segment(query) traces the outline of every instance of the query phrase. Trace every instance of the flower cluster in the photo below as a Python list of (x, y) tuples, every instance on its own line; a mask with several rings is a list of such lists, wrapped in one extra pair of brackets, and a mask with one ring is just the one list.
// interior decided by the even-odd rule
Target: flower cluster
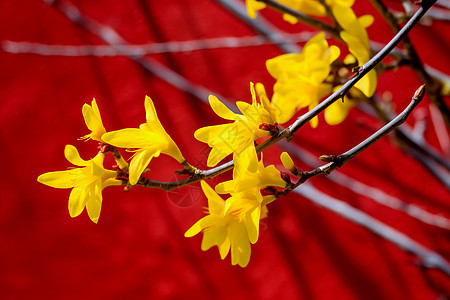
[[(261, 189), (268, 187), (286, 187), (286, 182), (282, 179), (279, 171), (272, 165), (265, 167), (262, 161), (258, 161), (255, 147), (251, 146), (235, 156), (235, 166), (232, 180), (218, 184), (214, 191), (205, 181), (201, 182), (202, 188), (208, 199), (208, 215), (198, 221), (185, 233), (185, 237), (191, 237), (203, 231), (203, 239), (201, 248), (205, 251), (216, 245), (222, 259), (226, 257), (231, 247), (231, 260), (233, 265), (247, 266), (250, 258), (251, 249), (250, 245), (257, 242), (259, 235), (259, 221), (267, 216), (267, 204), (276, 198), (272, 195), (262, 196)], [(217, 194), (231, 194), (225, 201)]]
[[(149, 96), (145, 97), (146, 123), (141, 124), (139, 128), (130, 128), (109, 132), (105, 130), (97, 104), (94, 98), (91, 105), (85, 104), (82, 109), (83, 116), (90, 133), (80, 138), (86, 140), (92, 139), (100, 143), (128, 149), (135, 152), (129, 165), (120, 155), (115, 155), (118, 171), (108, 170), (103, 167), (103, 161), (105, 157), (105, 151), (101, 151), (93, 159), (86, 161), (81, 159), (76, 148), (68, 144), (65, 149), (65, 155), (68, 161), (84, 168), (71, 169), (63, 171), (45, 173), (38, 177), (38, 181), (46, 185), (57, 188), (73, 188), (69, 198), (69, 212), (72, 217), (76, 217), (83, 211), (85, 206), (91, 220), (97, 224), (99, 218), (102, 201), (102, 190), (106, 187), (113, 185), (122, 185), (124, 180), (131, 185), (137, 184), (141, 176), (152, 159), (162, 153), (172, 157), (182, 164), (191, 171), (191, 166), (186, 163), (178, 147), (166, 132), (158, 119), (153, 102)], [(129, 174), (129, 177), (123, 178), (121, 174)]]
[[(260, 220), (267, 216), (267, 205), (281, 195), (286, 194), (298, 185), (291, 183), (288, 174), (283, 174), (272, 165), (266, 167), (263, 162), (263, 153), (258, 159), (258, 154), (267, 144), (256, 149), (257, 144), (272, 137), (271, 142), (279, 140), (289, 129), (280, 133), (279, 125), (289, 122), (299, 110), (306, 108), (310, 110), (317, 106), (322, 99), (338, 89), (349, 76), (351, 68), (366, 63), (372, 56), (366, 29), (373, 21), (373, 16), (367, 15), (357, 18), (352, 9), (355, 0), (279, 0), (282, 4), (310, 16), (331, 17), (343, 42), (347, 45), (349, 54), (343, 61), (338, 61), (342, 51), (337, 46), (329, 44), (323, 32), (318, 33), (305, 44), (301, 53), (284, 54), (266, 61), (268, 73), (276, 80), (270, 100), (263, 85), (250, 83), (251, 103), (241, 101), (235, 102), (240, 113), (235, 113), (213, 95), (209, 95), (209, 104), (216, 115), (230, 122), (197, 129), (194, 134), (195, 138), (211, 147), (207, 162), (207, 167), (214, 167), (231, 154), (234, 160), (233, 179), (218, 184), (213, 188), (204, 179), (214, 172), (198, 170), (187, 162), (173, 139), (169, 136), (159, 120), (152, 99), (146, 95), (144, 105), (147, 119), (137, 128), (127, 128), (109, 132), (105, 129), (95, 98), (92, 103), (83, 105), (82, 112), (86, 125), (90, 132), (79, 139), (97, 141), (102, 149), (92, 160), (83, 160), (74, 146), (67, 144), (64, 153), (68, 161), (78, 167), (62, 171), (50, 172), (40, 175), (37, 180), (46, 185), (57, 188), (72, 188), (69, 198), (69, 212), (72, 217), (80, 215), (85, 208), (91, 220), (97, 224), (100, 215), (103, 189), (113, 185), (125, 185), (126, 190), (135, 185), (151, 186), (151, 180), (143, 176), (152, 160), (163, 154), (171, 157), (183, 166), (184, 170), (178, 170), (176, 174), (190, 176), (186, 182), (201, 181), (201, 187), (208, 200), (207, 214), (186, 231), (185, 236), (190, 237), (203, 232), (201, 249), (205, 251), (216, 245), (223, 260), (231, 250), (231, 264), (245, 267), (250, 262), (251, 244), (256, 243), (259, 237)], [(344, 120), (355, 103), (373, 95), (377, 84), (377, 75), (375, 71), (371, 71), (343, 97), (343, 102), (335, 102), (325, 109), (325, 121), (331, 125), (339, 124)], [(286, 152), (281, 157), (282, 164), (294, 176), (300, 177), (306, 174), (297, 169), (293, 161)], [(254, 18), (257, 10), (265, 8), (267, 4), (254, 0), (246, 0), (248, 14)], [(109, 152), (113, 155), (117, 165), (111, 170), (104, 168), (104, 159)], [(133, 153), (129, 163), (123, 159), (118, 148), (123, 148)], [(285, 13), (282, 18), (291, 23), (297, 23), (297, 18)], [(310, 122), (312, 127), (318, 126), (318, 119), (316, 115)], [(224, 200), (220, 195), (227, 195)]]
[[(324, 98), (340, 88), (338, 74), (333, 68), (333, 64), (338, 58), (341, 51), (337, 46), (329, 46), (322, 31), (309, 40), (305, 45), (301, 53), (295, 54), (286, 54), (267, 60), (266, 65), (268, 72), (276, 79), (272, 100), (273, 106), (282, 107), (285, 112), (281, 117), (275, 120), (282, 124), (289, 121), (298, 111), (305, 107), (312, 109)], [(342, 30), (340, 32), (340, 36), (347, 45), (350, 53), (344, 60), (345, 65), (363, 64), (370, 60), (371, 56), (368, 35), (366, 29), (373, 23), (373, 16), (365, 15), (357, 18), (352, 9), (355, 0), (325, 0), (326, 4), (330, 9), (332, 15)], [(370, 97), (374, 94), (377, 83), (377, 75), (375, 70), (372, 70), (355, 85), (354, 89), (358, 89), (362, 94), (352, 90), (349, 97), (344, 97), (343, 102), (334, 102), (325, 112), (325, 121), (330, 125), (335, 125), (342, 122), (359, 99)], [(329, 13), (323, 4), (317, 0), (281, 0), (280, 3), (307, 15), (323, 17)], [(256, 0), (246, 0), (247, 8), (250, 17), (256, 17), (255, 11), (265, 8), (265, 4)], [(296, 23), (297, 19), (293, 15), (283, 14), (283, 19), (291, 23)], [(318, 123), (317, 116), (310, 121), (311, 127), (316, 127)]]
[(253, 145), (256, 139), (270, 135), (270, 130), (264, 130), (265, 128), (259, 125), (264, 124), (271, 125), (276, 127), (275, 115), (271, 103), (263, 98), (257, 100), (253, 83), (251, 83), (250, 88), (252, 99), (252, 104), (240, 101), (236, 102), (236, 104), (242, 114), (237, 114), (233, 112), (228, 108), (213, 95), (209, 95), (209, 102), (212, 109), (217, 115), (226, 120), (235, 121), (232, 123), (205, 127), (197, 130), (194, 134), (196, 139), (209, 145), (212, 149), (208, 157), (207, 164), (210, 168), (216, 165), (223, 159), (231, 153), (239, 153), (248, 147)]

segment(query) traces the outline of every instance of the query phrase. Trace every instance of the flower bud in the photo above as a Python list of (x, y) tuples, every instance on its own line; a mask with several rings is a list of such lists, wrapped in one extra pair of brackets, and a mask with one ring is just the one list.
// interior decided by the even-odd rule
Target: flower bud
[(280, 157), (281, 160), (284, 167), (292, 172), (297, 169), (296, 168), (295, 165), (292, 159), (287, 152), (283, 152)]

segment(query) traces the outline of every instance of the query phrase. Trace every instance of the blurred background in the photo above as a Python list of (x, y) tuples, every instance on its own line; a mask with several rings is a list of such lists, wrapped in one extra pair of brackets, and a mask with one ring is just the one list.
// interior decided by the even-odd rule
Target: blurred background
[[(171, 0), (163, 1), (140, 0), (130, 1), (104, 0), (52, 1), (27, 0), (23, 1), (0, 1), (0, 121), (1, 154), (3, 169), (0, 182), (0, 288), (3, 299), (247, 299), (446, 299), (450, 294), (450, 205), (448, 161), (450, 157), (447, 130), (426, 96), (403, 128), (445, 160), (440, 165), (425, 155), (401, 147), (394, 135), (384, 138), (333, 174), (312, 179), (309, 184), (269, 205), (268, 218), (262, 221), (260, 238), (252, 248), (250, 264), (245, 269), (231, 265), (229, 256), (222, 262), (216, 247), (205, 252), (200, 250), (201, 234), (187, 240), (183, 233), (200, 218), (207, 203), (198, 184), (167, 193), (161, 190), (136, 187), (126, 194), (121, 186), (104, 189), (102, 212), (98, 224), (91, 223), (85, 211), (77, 218), (70, 218), (67, 207), (70, 190), (53, 189), (38, 183), (35, 179), (44, 172), (63, 170), (71, 166), (64, 158), (65, 144), (75, 145), (84, 159), (93, 158), (98, 151), (96, 143), (76, 140), (88, 132), (81, 113), (82, 105), (96, 98), (107, 131), (136, 126), (145, 121), (144, 98), (147, 94), (153, 99), (161, 122), (190, 162), (205, 169), (208, 147), (194, 139), (193, 133), (198, 128), (222, 123), (205, 101), (210, 93), (232, 104), (237, 100), (250, 102), (249, 82), (263, 82), (271, 96), (274, 80), (265, 69), (265, 61), (287, 51), (297, 51), (316, 31), (299, 23), (294, 25), (284, 22), (279, 13), (266, 8), (253, 23), (247, 17), (242, 1)], [(367, 106), (361, 105), (339, 126), (328, 126), (321, 115), (316, 130), (307, 125), (298, 131), (289, 147), (300, 167), (307, 171), (320, 165), (319, 155), (342, 153), (363, 140), (382, 125)], [(425, 64), (437, 71), (449, 73), (450, 30), (448, 1), (442, 1), (443, 20), (428, 18), (409, 34)], [(421, 83), (417, 75), (406, 66), (380, 76), (377, 95), (398, 113), (404, 109)], [(375, 22), (368, 30), (370, 40), (383, 45), (394, 35), (369, 1), (358, 1), (353, 8), (358, 16), (369, 13), (375, 16)], [(162, 156), (151, 162), (149, 178), (161, 180), (175, 180), (174, 171), (180, 167), (172, 158)], [(284, 149), (277, 145), (265, 151), (264, 162), (281, 168), (279, 156)], [(387, 5), (397, 11), (403, 10), (399, 1), (387, 1)], [(221, 179), (207, 181), (213, 186)]]

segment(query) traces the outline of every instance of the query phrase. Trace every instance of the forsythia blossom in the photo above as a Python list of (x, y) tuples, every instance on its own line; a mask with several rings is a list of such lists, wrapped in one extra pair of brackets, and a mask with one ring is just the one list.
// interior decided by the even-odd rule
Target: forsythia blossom
[[(322, 98), (329, 94), (332, 90), (332, 84), (324, 82), (330, 73), (332, 63), (337, 59), (340, 54), (340, 50), (335, 46), (328, 46), (324, 33), (321, 32), (308, 41), (300, 54), (285, 54), (266, 61), (266, 67), (270, 74), (277, 80), (274, 86), (274, 93), (272, 99), (272, 105), (283, 108), (284, 114), (275, 121), (280, 123), (284, 123), (290, 120), (297, 111), (305, 107), (314, 108)], [(311, 120), (311, 126), (316, 127), (318, 122), (317, 116)]]
[(282, 187), (282, 188), (286, 187), (286, 182), (282, 179), (279, 171), (272, 165), (265, 167), (262, 160), (258, 162), (258, 159), (255, 147), (252, 146), (247, 148), (236, 156), (234, 160), (235, 166), (233, 172), (233, 180), (220, 183), (214, 188), (219, 194), (230, 193), (238, 193), (250, 189), (255, 189), (259, 190), (262, 188), (270, 186)]
[(234, 121), (233, 123), (205, 127), (197, 130), (194, 134), (196, 139), (209, 145), (212, 149), (208, 157), (207, 164), (209, 167), (213, 167), (228, 155), (234, 152), (239, 153), (254, 142), (258, 138), (271, 135), (269, 131), (263, 130), (259, 127), (261, 123), (271, 124), (275, 123), (274, 117), (266, 106), (265, 102), (260, 99), (260, 103), (257, 102), (253, 83), (251, 83), (250, 88), (252, 96), (252, 104), (239, 101), (236, 103), (242, 114), (236, 114), (229, 109), (213, 95), (209, 95), (209, 102), (214, 112), (223, 119)]
[[(319, 0), (278, 0), (278, 2), (295, 10), (304, 14), (314, 16), (318, 16), (322, 17), (327, 15), (325, 7), (321, 4)], [(264, 3), (260, 2), (256, 0), (246, 0), (247, 11), (249, 16), (253, 18), (257, 17), (255, 11), (263, 9), (268, 6)], [(355, 0), (326, 0), (327, 5), (331, 7), (337, 5), (347, 7), (352, 7)], [(297, 18), (289, 14), (283, 14), (283, 19), (289, 23), (294, 24), (298, 22)]]
[(92, 139), (97, 141), (102, 142), (102, 136), (106, 131), (103, 125), (99, 109), (94, 98), (90, 106), (84, 103), (82, 110), (83, 115), (86, 125), (91, 132), (91, 133), (86, 135), (80, 138), (85, 140)]
[(202, 181), (201, 184), (203, 191), (208, 199), (208, 215), (196, 222), (185, 234), (186, 237), (191, 237), (203, 231), (203, 238), (201, 248), (204, 252), (215, 245), (218, 247), (221, 258), (224, 259), (228, 254), (231, 248), (231, 261), (233, 265), (239, 264), (242, 267), (247, 266), (249, 262), (251, 251), (250, 243), (254, 243), (258, 240), (259, 226), (259, 219), (266, 217), (267, 213), (265, 206), (260, 206), (263, 199), (260, 193), (240, 193), (231, 197), (224, 201), (206, 182)]
[[(334, 6), (332, 10), (339, 24), (344, 29), (340, 34), (342, 38), (347, 44), (350, 52), (356, 59), (360, 65), (365, 63), (371, 59), (371, 50), (369, 44), (369, 40), (366, 28), (372, 24), (374, 19), (372, 15), (365, 15), (359, 18), (358, 19), (351, 8), (340, 6)], [(375, 70), (371, 70), (360, 80), (354, 85), (369, 98), (374, 94), (377, 84), (377, 76)]]
[[(260, 189), (269, 186), (285, 187), (286, 183), (281, 177), (280, 173), (273, 165), (266, 167), (258, 159), (255, 147), (251, 146), (235, 156), (235, 166), (233, 174), (233, 180), (221, 183), (216, 186), (216, 192), (203, 181), (202, 188), (208, 199), (209, 207), (209, 215), (196, 222), (184, 235), (189, 238), (203, 230), (202, 250), (206, 251), (212, 246), (217, 245), (222, 259), (224, 259), (231, 248), (232, 265), (238, 264), (243, 268), (249, 263), (251, 249), (249, 245), (257, 242), (259, 235), (259, 221), (267, 215), (266, 205), (276, 199), (274, 195), (262, 196)], [(216, 193), (228, 193), (232, 196), (225, 201)]]
[(83, 160), (75, 147), (71, 145), (67, 145), (64, 152), (67, 160), (73, 164), (82, 168), (75, 168), (63, 171), (50, 172), (40, 175), (37, 180), (41, 183), (56, 188), (73, 188), (70, 194), (69, 201), (69, 212), (71, 217), (76, 217), (83, 211), (85, 206), (90, 219), (97, 224), (99, 218), (102, 202), (102, 190), (106, 187), (113, 185), (119, 185), (123, 183), (119, 180), (115, 179), (117, 172), (109, 170), (103, 169), (103, 161), (106, 154), (100, 153), (92, 159), (88, 161)]
[(139, 129), (135, 128), (128, 128), (106, 133), (102, 136), (102, 140), (107, 143), (117, 147), (136, 149), (129, 166), (129, 180), (130, 184), (135, 185), (138, 181), (141, 175), (154, 156), (158, 157), (161, 152), (172, 157), (181, 163), (185, 163), (185, 160), (176, 144), (166, 132), (158, 119), (154, 105), (150, 97), (146, 96), (145, 101), (146, 118), (147, 122), (140, 125)]

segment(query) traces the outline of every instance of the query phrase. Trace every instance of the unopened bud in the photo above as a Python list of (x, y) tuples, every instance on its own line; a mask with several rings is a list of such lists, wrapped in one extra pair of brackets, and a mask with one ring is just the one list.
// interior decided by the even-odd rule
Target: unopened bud
[(422, 85), (416, 90), (414, 95), (413, 98), (415, 100), (420, 100), (424, 95), (426, 88), (425, 89), (425, 84)]
[(332, 155), (322, 155), (319, 157), (319, 161), (320, 160), (324, 162), (332, 162), (334, 158), (334, 156)]
[(288, 153), (287, 152), (283, 152), (280, 156), (280, 158), (284, 167), (290, 171), (292, 172), (295, 168), (296, 169), (295, 165), (292, 159)]

